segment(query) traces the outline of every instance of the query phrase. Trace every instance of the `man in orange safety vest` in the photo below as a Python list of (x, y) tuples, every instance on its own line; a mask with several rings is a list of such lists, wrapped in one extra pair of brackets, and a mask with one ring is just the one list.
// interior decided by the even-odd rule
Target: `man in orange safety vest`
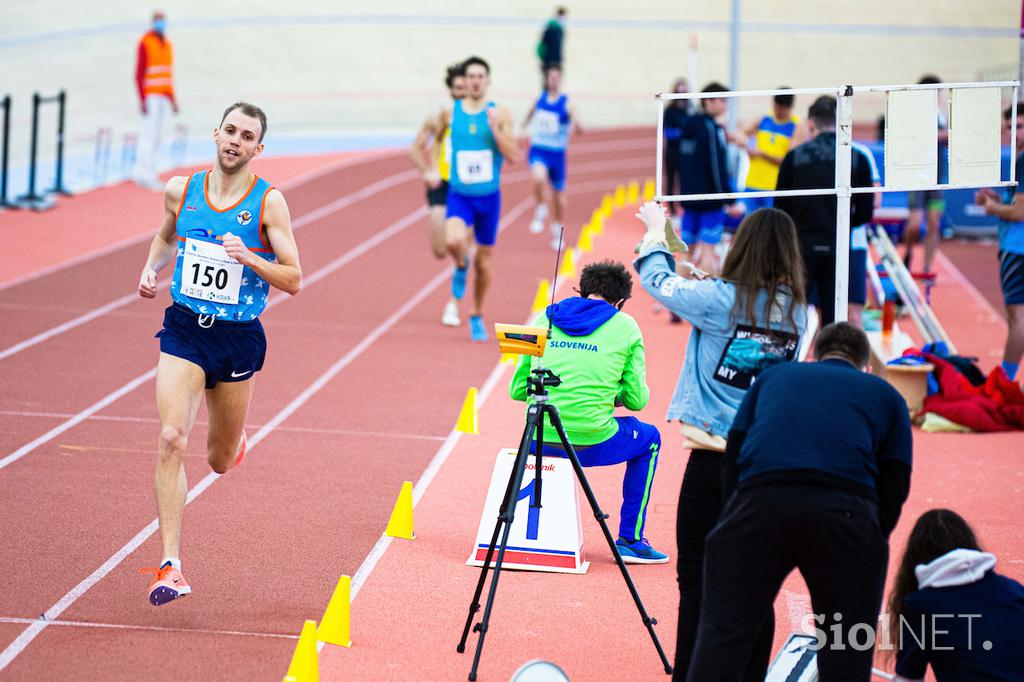
[(165, 34), (166, 20), (163, 12), (157, 11), (153, 13), (151, 30), (144, 34), (139, 42), (136, 72), (136, 80), (143, 119), (139, 137), (138, 156), (135, 177), (137, 184), (150, 189), (163, 190), (163, 185), (157, 176), (157, 157), (165, 121), (169, 112), (178, 113), (173, 84), (173, 46)]

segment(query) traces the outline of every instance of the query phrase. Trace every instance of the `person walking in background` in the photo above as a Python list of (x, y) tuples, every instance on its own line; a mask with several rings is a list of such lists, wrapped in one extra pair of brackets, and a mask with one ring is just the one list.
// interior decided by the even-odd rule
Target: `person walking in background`
[[(780, 166), (786, 154), (792, 146), (800, 145), (804, 140), (804, 133), (799, 116), (792, 114), (795, 96), (791, 94), (774, 95), (772, 113), (764, 116), (759, 120), (748, 125), (742, 132), (748, 138), (747, 149), (750, 163), (746, 178), (745, 187), (747, 191), (769, 191), (775, 189)], [(774, 201), (771, 197), (743, 199), (748, 213), (763, 207), (771, 207)], [(779, 88), (787, 90), (787, 85)]]
[(888, 561), (888, 541), (910, 489), (913, 442), (907, 405), (896, 389), (880, 378), (866, 373), (871, 350), (865, 332), (847, 322), (838, 322), (822, 328), (813, 347), (816, 362), (781, 363), (764, 371), (743, 399), (730, 428), (722, 470), (722, 493), (726, 500), (719, 522), (707, 537), (703, 597), (698, 635), (687, 680), (729, 682), (741, 681), (755, 652), (754, 644), (766, 620), (772, 617), (774, 601), (788, 575), (797, 567), (808, 586), (818, 637), (817, 667), (822, 681), (867, 682), (870, 677), (874, 646), (851, 646), (864, 640), (860, 628), (876, 628)]
[(173, 45), (166, 35), (166, 18), (162, 10), (153, 13), (151, 29), (143, 35), (138, 44), (136, 72), (136, 83), (140, 100), (140, 108), (143, 119), (140, 131), (135, 182), (146, 189), (163, 190), (163, 185), (158, 176), (158, 154), (164, 127), (170, 112), (177, 114), (179, 110), (173, 86)]
[(536, 50), (539, 58), (542, 72), (551, 66), (561, 67), (563, 62), (563, 47), (567, 10), (563, 5), (556, 8), (555, 14), (546, 24)]
[[(943, 192), (939, 190), (909, 191), (908, 200), (909, 211), (903, 237), (905, 245), (904, 265), (911, 270), (913, 248), (919, 237), (922, 222), (926, 222), (926, 233), (924, 239), (924, 258), (923, 273), (932, 273), (933, 262), (938, 249), (940, 238), (940, 226), (945, 206)], [(948, 123), (945, 105), (940, 102), (937, 113), (938, 125), (938, 183), (943, 184), (948, 181)], [(938, 76), (929, 74), (922, 77), (918, 82), (922, 85), (934, 85), (942, 82)]]
[[(837, 201), (835, 196), (775, 197), (775, 207), (788, 213), (796, 225), (806, 272), (808, 297), (817, 299), (822, 328), (835, 320), (836, 219)], [(812, 139), (787, 153), (780, 167), (777, 185), (778, 190), (833, 188), (835, 183), (836, 143), (836, 101), (834, 97), (821, 96), (811, 105), (808, 115)], [(873, 216), (874, 198), (869, 194), (855, 194), (851, 200), (851, 225), (863, 225)], [(869, 164), (862, 154), (854, 153), (852, 157), (851, 183), (852, 187), (871, 187), (872, 179)]]
[[(679, 156), (679, 144), (684, 122), (691, 112), (691, 102), (687, 100), (670, 100), (663, 113), (663, 166), (664, 170), (663, 189), (665, 195), (677, 194), (680, 189)], [(674, 223), (679, 228), (679, 217), (682, 211), (681, 206), (678, 202), (668, 202), (668, 209)], [(689, 82), (684, 78), (678, 78), (675, 83), (672, 91), (678, 94), (689, 93)]]
[(949, 509), (932, 509), (919, 518), (910, 534), (889, 601), (889, 640), (896, 652), (896, 682), (922, 682), (930, 665), (937, 682), (966, 682), (976, 680), (999, 682), (1024, 682), (1024, 669), (1019, 662), (1024, 647), (1024, 587), (1018, 582), (995, 572), (996, 557), (982, 550), (973, 530), (961, 516)]
[[(637, 214), (648, 228), (635, 263), (645, 290), (667, 309), (693, 325), (679, 379), (666, 418), (681, 421), (685, 448), (690, 450), (679, 498), (677, 517), (677, 567), (680, 596), (677, 640), (673, 681), (685, 681), (696, 638), (702, 598), (705, 538), (718, 519), (724, 501), (721, 482), (726, 439), (741, 401), (760, 374), (773, 364), (794, 360), (806, 323), (802, 265), (795, 227), (786, 213), (773, 209), (760, 209), (742, 220), (723, 265), (722, 279), (711, 279), (688, 263), (680, 264), (689, 277), (676, 275), (676, 264), (665, 244), (664, 209), (651, 201)], [(747, 669), (746, 681), (764, 680), (771, 649), (773, 622), (766, 622), (760, 633), (751, 633), (751, 643), (756, 650)]]
[[(996, 216), (999, 220), (999, 243), (998, 252), (1002, 293), (1007, 311), (1008, 332), (1004, 348), (1002, 367), (1010, 380), (1015, 380), (1024, 352), (1024, 187), (1021, 183), (1024, 152), (1017, 157), (1016, 186), (1004, 189), (1001, 199), (992, 189), (981, 189), (976, 195), (975, 202), (984, 207), (986, 214)], [(1016, 129), (1016, 150), (1021, 151), (1024, 141), (1024, 104), (1018, 103)], [(1011, 108), (1004, 110), (1004, 128), (1009, 131), (1011, 122)]]

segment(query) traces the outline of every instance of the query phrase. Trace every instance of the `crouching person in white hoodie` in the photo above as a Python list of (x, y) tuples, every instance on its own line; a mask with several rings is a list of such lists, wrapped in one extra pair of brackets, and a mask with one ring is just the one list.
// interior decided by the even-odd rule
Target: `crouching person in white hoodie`
[(983, 680), (994, 682), (1024, 682), (1024, 585), (993, 571), (997, 558), (981, 550), (973, 531), (962, 517), (950, 510), (936, 509), (922, 514), (911, 532), (890, 599), (890, 640), (896, 652), (896, 682), (922, 681), (930, 664), (937, 682), (963, 682)]

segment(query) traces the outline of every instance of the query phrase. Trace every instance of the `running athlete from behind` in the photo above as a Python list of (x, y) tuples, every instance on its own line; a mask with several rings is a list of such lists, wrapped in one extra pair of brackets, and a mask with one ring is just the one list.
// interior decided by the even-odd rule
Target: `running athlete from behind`
[[(450, 176), (451, 162), (450, 127), (446, 127), (439, 133), (434, 132), (433, 127), (437, 117), (433, 114), (422, 126), (409, 150), (410, 157), (421, 174), (425, 184), (429, 215), (431, 248), (434, 257), (440, 260), (448, 256), (446, 229), (446, 207)], [(453, 101), (460, 100), (465, 94), (466, 88), (463, 63), (447, 67), (445, 84)], [(441, 320), (445, 326), (459, 326), (457, 297), (453, 294), (446, 305)]]
[(155, 488), (163, 555), (160, 568), (142, 570), (155, 576), (149, 586), (149, 602), (157, 607), (192, 591), (180, 572), (180, 531), (187, 490), (183, 457), (204, 393), (208, 412), (207, 457), (210, 467), (220, 475), (242, 462), (247, 447), (244, 426), (253, 388), (253, 376), (262, 368), (267, 343), (259, 317), (266, 306), (271, 285), (294, 296), (302, 287), (302, 276), (288, 208), (282, 194), (250, 171), (250, 161), (261, 154), (267, 125), (264, 112), (252, 104), (239, 102), (229, 106), (213, 136), (218, 153), (212, 170), (171, 178), (165, 187), (163, 221), (151, 244), (138, 289), (141, 297), (155, 299), (157, 273), (176, 258), (171, 287), (172, 305), (165, 310), (156, 380), (157, 404), (161, 425), (156, 466)]
[(548, 202), (545, 197), (545, 185), (550, 184), (552, 191), (550, 200), (552, 219), (551, 226), (552, 248), (558, 249), (566, 210), (565, 186), (566, 182), (566, 151), (570, 134), (581, 132), (577, 115), (567, 96), (561, 92), (562, 72), (560, 66), (550, 65), (544, 69), (545, 90), (531, 108), (524, 122), (524, 128), (529, 126), (531, 131), (531, 143), (528, 160), (534, 183), (535, 212), (529, 228), (532, 233), (538, 234), (543, 231), (548, 212)]

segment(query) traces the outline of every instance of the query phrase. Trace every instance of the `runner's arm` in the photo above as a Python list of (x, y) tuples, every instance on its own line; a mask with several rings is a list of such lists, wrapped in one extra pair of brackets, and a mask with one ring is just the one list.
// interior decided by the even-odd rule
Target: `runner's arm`
[(1024, 222), (1024, 193), (1015, 193), (1013, 203), (1008, 204), (1004, 204), (997, 198), (993, 196), (982, 196), (982, 202), (986, 214), (991, 215), (1008, 222)]
[(283, 195), (277, 189), (271, 189), (266, 198), (263, 227), (278, 262), (273, 263), (258, 256), (248, 249), (238, 237), (229, 233), (224, 238), (224, 246), (226, 253), (240, 263), (250, 268), (271, 285), (291, 295), (297, 294), (302, 288), (302, 274), (300, 266), (297, 247), (294, 239), (289, 211)]
[(156, 284), (157, 274), (176, 256), (177, 246), (176, 226), (177, 212), (184, 194), (188, 178), (181, 176), (174, 176), (167, 182), (164, 192), (164, 211), (159, 229), (151, 242), (147, 260), (141, 274), (138, 289), (139, 295), (145, 298), (154, 298), (156, 294)]
[(574, 105), (570, 103), (567, 108), (570, 118), (570, 134), (575, 134), (579, 135), (585, 133), (579, 120), (578, 113)]
[(488, 109), (488, 117), (494, 138), (500, 152), (507, 162), (514, 163), (520, 159), (520, 151), (515, 135), (511, 115), (507, 109), (503, 107), (495, 109)]
[(443, 135), (447, 126), (445, 114), (445, 109), (430, 116), (425, 120), (412, 144), (409, 149), (409, 155), (414, 165), (421, 174), (423, 178), (432, 188), (436, 188), (440, 183), (440, 176), (437, 169), (437, 155), (439, 147), (438, 142)]
[(528, 131), (530, 123), (534, 114), (536, 110), (536, 103), (530, 107), (530, 108), (525, 117), (522, 125), (522, 129), (524, 132)]

